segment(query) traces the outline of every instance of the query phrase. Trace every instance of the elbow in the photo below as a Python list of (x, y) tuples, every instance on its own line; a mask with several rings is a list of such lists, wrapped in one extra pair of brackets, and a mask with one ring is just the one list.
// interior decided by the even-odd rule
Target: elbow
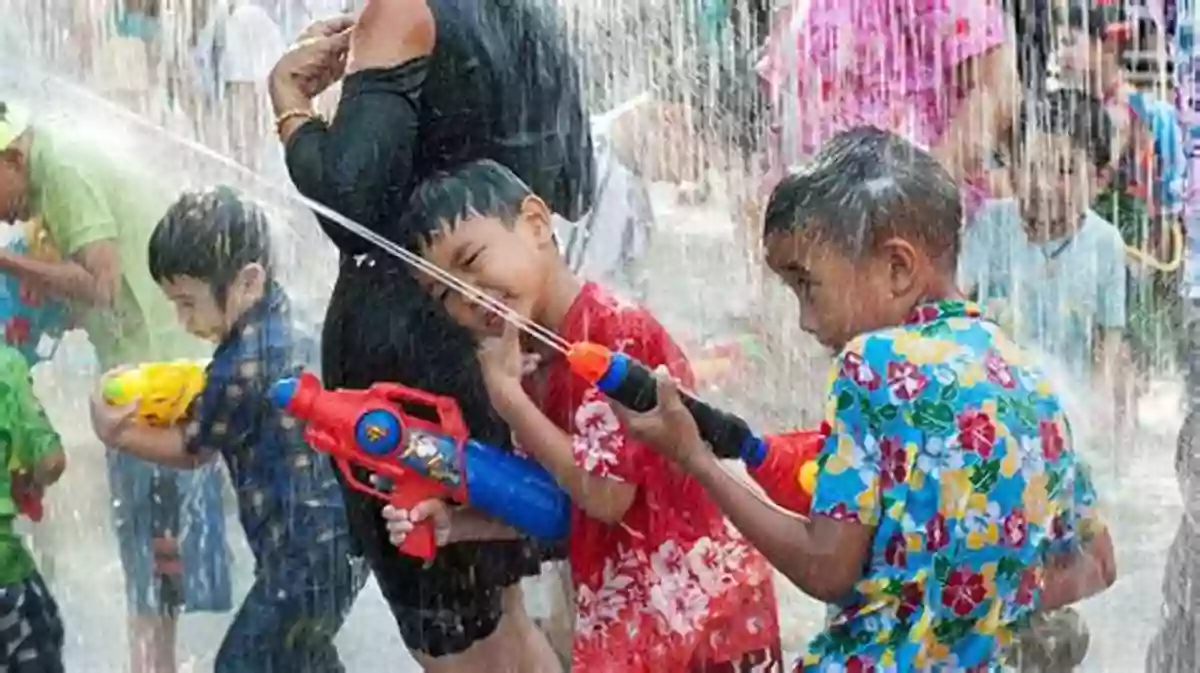
[(1117, 577), (1117, 565), (1113, 540), (1106, 528), (1092, 543), (1091, 555), (1097, 565), (1097, 574), (1100, 585), (1098, 589), (1103, 592), (1115, 584)]
[(612, 505), (601, 503), (588, 503), (583, 508), (589, 517), (608, 525), (617, 525), (623, 520), (627, 510), (622, 510)]
[(850, 577), (849, 573), (839, 569), (812, 576), (793, 575), (787, 572), (783, 573), (809, 596), (826, 604), (837, 604), (850, 595), (858, 579), (857, 577)]
[(44, 487), (49, 486), (57, 482), (65, 472), (67, 463), (65, 453), (61, 451), (45, 458), (39, 463), (37, 471), (37, 481), (39, 485)]

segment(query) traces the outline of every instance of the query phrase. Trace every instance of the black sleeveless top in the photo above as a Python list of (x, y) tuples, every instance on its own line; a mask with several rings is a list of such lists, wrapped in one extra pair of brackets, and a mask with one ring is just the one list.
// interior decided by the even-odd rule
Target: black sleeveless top
[[(558, 213), (573, 221), (590, 208), (594, 181), (589, 121), (581, 99), (577, 64), (570, 54), (553, 5), (536, 0), (430, 0), (438, 30), (434, 54), (389, 69), (359, 72), (346, 78), (336, 117), (328, 128), (316, 121), (303, 125), (290, 140), (286, 152), (289, 171), (299, 191), (399, 244), (408, 244), (410, 234), (401, 228), (405, 203), (414, 186), (431, 173), (474, 160), (491, 158), (513, 170)], [(323, 377), (327, 386), (361, 388), (380, 381), (393, 381), (457, 398), (474, 437), (498, 445), (510, 444), (508, 429), (493, 415), (475, 358), (473, 341), (426, 297), (404, 264), (331, 222), (322, 220), (322, 227), (342, 252), (340, 273), (325, 319), (322, 348)], [(423, 594), (441, 590), (425, 571), (419, 583), (403, 581), (418, 564), (398, 555), (386, 540), (377, 502), (345, 489), (352, 533), (389, 593), (409, 591), (402, 585), (419, 584)], [(510, 583), (517, 573), (537, 573), (536, 562), (518, 570), (505, 554), (530, 555), (522, 546), (491, 543), (487, 545), (458, 545), (440, 554), (435, 564), (461, 574), (465, 565), (498, 576), (474, 581)], [(409, 602), (404, 596), (387, 596), (394, 601)]]

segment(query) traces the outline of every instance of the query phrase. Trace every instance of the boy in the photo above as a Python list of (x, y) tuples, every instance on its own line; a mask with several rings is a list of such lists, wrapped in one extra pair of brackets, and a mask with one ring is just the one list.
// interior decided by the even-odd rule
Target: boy
[(206, 373), (207, 383), (178, 426), (159, 428), (129, 423), (133, 409), (109, 407), (97, 391), (92, 402), (93, 425), (106, 443), (143, 460), (182, 469), (196, 468), (219, 454), (224, 459), (238, 494), (240, 517), (256, 563), (256, 579), (216, 655), (216, 673), (323, 673), (343, 670), (333, 640), (363, 583), (348, 554), (349, 538), (340, 491), (330, 464), (310, 451), (293, 421), (271, 407), (265, 396), (270, 383), (295, 373), (300, 364), (315, 356), (315, 348), (306, 348), (290, 322), (288, 296), (272, 279), (267, 223), (261, 210), (240, 200), (228, 187), (184, 194), (160, 221), (149, 242), (149, 272), (175, 306), (181, 322), (191, 334), (219, 343)]
[(1101, 103), (1081, 92), (1064, 90), (1048, 94), (1043, 100), (1022, 108), (1017, 120), (1011, 175), (1018, 198), (987, 201), (965, 232), (959, 273), (963, 290), (987, 307), (1003, 303), (1016, 339), (1025, 346), (1039, 347), (1062, 362), (1073, 376), (1096, 376), (1106, 383), (1105, 389), (1116, 393), (1123, 372), (1123, 333), (1126, 323), (1125, 247), (1117, 228), (1088, 208), (1111, 160), (1112, 124)]
[[(141, 172), (128, 156), (108, 156), (93, 139), (74, 134), (62, 126), (32, 125), (29, 112), (0, 102), (0, 221), (14, 222), (40, 216), (51, 242), (63, 255), (62, 261), (50, 262), (0, 251), (0, 271), (15, 276), (42, 295), (74, 303), (103, 370), (139, 362), (194, 356), (208, 349), (175, 326), (170, 304), (159, 292), (146, 269), (146, 243), (154, 225), (170, 203), (155, 193), (153, 178)], [(171, 673), (176, 669), (175, 636), (178, 611), (227, 611), (231, 605), (231, 592), (220, 474), (215, 467), (189, 474), (154, 466), (113, 450), (106, 454), (114, 520), (128, 600), (132, 673)]]
[(957, 185), (934, 158), (899, 137), (872, 127), (859, 127), (834, 136), (806, 170), (787, 177), (772, 193), (764, 224), (767, 263), (799, 298), (802, 328), (839, 354), (832, 371), (811, 519), (798, 518), (766, 503), (723, 469), (701, 440), (670, 379), (660, 376), (658, 408), (644, 415), (625, 414), (631, 430), (691, 473), (750, 541), (803, 591), (832, 605), (829, 626), (812, 643), (798, 670), (998, 670), (1002, 647), (1037, 610), (1052, 610), (1106, 588), (1114, 579), (1111, 539), (1093, 512), (1095, 493), (1072, 448), (1071, 428), (1048, 382), (1023, 351), (959, 295), (954, 283), (962, 209)]
[[(571, 670), (586, 673), (610, 671), (645, 673), (657, 672), (780, 671), (782, 667), (774, 591), (769, 567), (727, 524), (697, 484), (626, 436), (608, 404), (595, 391), (573, 375), (563, 357), (541, 350), (544, 366), (526, 377), (515, 329), (454, 291), (425, 277), (422, 281), (454, 320), (484, 342), (480, 359), (491, 404), (512, 430), (516, 445), (548, 469), (574, 502), (568, 553), (575, 587), (575, 632)], [(479, 161), (429, 179), (417, 188), (410, 201), (408, 230), (419, 233), (417, 246), (426, 259), (569, 342), (589, 340), (622, 350), (653, 365), (667, 365), (679, 376), (691, 379), (689, 364), (664, 328), (644, 309), (619, 301), (597, 285), (576, 278), (556, 249), (548, 207), (512, 172), (492, 161)], [(440, 502), (417, 505), (411, 520), (437, 515), (445, 542), (515, 536), (465, 510), (451, 516)], [(410, 524), (409, 513), (386, 508), (394, 541), (402, 540)], [(679, 503), (689, 504), (685, 516), (664, 513)]]
[(0, 465), (5, 466), (0, 472), (0, 670), (17, 672), (29, 670), (47, 673), (60, 673), (65, 670), (62, 655), (64, 632), (57, 605), (36, 567), (33, 558), (14, 529), (14, 520), (18, 513), (16, 503), (23, 494), (35, 495), (42, 489), (56, 482), (63, 472), (66, 464), (60, 438), (34, 395), (29, 369), (22, 355), (10, 346), (0, 346)]

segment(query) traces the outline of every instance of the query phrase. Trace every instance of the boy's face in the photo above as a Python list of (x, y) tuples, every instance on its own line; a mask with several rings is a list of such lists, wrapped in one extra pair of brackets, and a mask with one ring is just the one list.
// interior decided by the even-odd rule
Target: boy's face
[[(420, 251), (424, 257), (456, 278), (500, 302), (527, 318), (536, 318), (545, 290), (545, 273), (548, 255), (557, 255), (549, 211), (540, 199), (528, 196), (511, 226), (496, 217), (470, 215), (451, 227), (445, 227)], [(497, 336), (503, 333), (504, 321), (443, 282), (433, 280), (420, 273), (422, 285), (445, 307), (452, 319), (479, 337)]]
[(13, 222), (29, 218), (27, 194), (29, 186), (23, 155), (18, 151), (12, 148), (0, 151), (0, 221)]
[(900, 323), (914, 304), (912, 296), (917, 289), (921, 261), (907, 242), (894, 238), (860, 260), (853, 260), (835, 244), (820, 239), (810, 226), (807, 231), (774, 233), (766, 239), (766, 263), (792, 290), (799, 302), (801, 328), (831, 350), (839, 351), (852, 339), (860, 334)]
[(1099, 184), (1100, 172), (1084, 150), (1076, 148), (1068, 137), (1035, 132), (1025, 141), (1020, 158), (1014, 165), (1013, 183), (1016, 188), (1022, 216), (1026, 222), (1052, 228), (1072, 228), (1089, 207)]
[(214, 342), (218, 342), (227, 335), (235, 322), (245, 311), (263, 296), (265, 273), (259, 264), (251, 264), (242, 270), (227, 289), (224, 307), (216, 298), (212, 285), (206, 281), (190, 276), (178, 276), (163, 281), (160, 285), (164, 293), (174, 305), (178, 319), (188, 332), (199, 338)]

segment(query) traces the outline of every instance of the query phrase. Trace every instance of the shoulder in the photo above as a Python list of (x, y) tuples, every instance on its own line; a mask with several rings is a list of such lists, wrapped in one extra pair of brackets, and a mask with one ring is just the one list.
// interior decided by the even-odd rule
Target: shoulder
[(1015, 225), (1021, 222), (1019, 203), (1014, 198), (1004, 198), (1000, 199), (986, 199), (972, 218), (969, 226), (975, 226), (979, 224), (998, 228)]
[(595, 283), (587, 283), (582, 289), (568, 318), (564, 336), (573, 341), (590, 341), (599, 343), (615, 351), (626, 353), (650, 366), (669, 365), (674, 371), (676, 366), (686, 363), (682, 350), (671, 337), (667, 330), (649, 310), (633, 302), (624, 299)]
[(1085, 219), (1085, 227), (1078, 233), (1083, 239), (1092, 243), (1102, 249), (1115, 249), (1124, 252), (1125, 244), (1119, 229), (1112, 223), (1094, 210), (1089, 210)]

